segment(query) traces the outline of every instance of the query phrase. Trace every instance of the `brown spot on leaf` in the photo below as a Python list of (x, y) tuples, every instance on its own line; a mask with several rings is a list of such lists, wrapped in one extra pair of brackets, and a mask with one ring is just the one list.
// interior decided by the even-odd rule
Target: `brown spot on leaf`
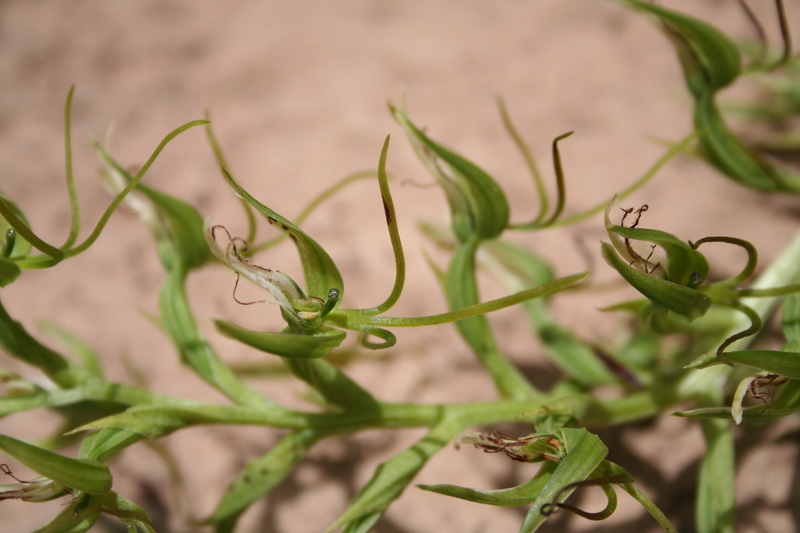
[(387, 225), (391, 225), (393, 221), (388, 205), (385, 199), (385, 198), (382, 197), (382, 199), (384, 210)]

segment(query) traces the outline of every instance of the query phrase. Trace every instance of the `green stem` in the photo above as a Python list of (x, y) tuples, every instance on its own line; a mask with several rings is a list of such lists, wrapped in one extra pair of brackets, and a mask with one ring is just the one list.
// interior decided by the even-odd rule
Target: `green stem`
[(522, 155), (534, 182), (539, 200), (539, 212), (535, 219), (529, 223), (511, 226), (537, 226), (545, 216), (549, 206), (549, 201), (546, 189), (544, 185), (543, 179), (532, 153), (513, 124), (507, 111), (504, 100), (498, 96), (497, 101), (503, 124), (508, 134), (509, 134)]
[(334, 325), (347, 328), (349, 321), (383, 327), (415, 327), (436, 325), (458, 321), (495, 311), (518, 304), (531, 299), (548, 295), (559, 291), (586, 278), (591, 272), (585, 272), (562, 278), (535, 288), (524, 290), (508, 296), (482, 303), (468, 306), (454, 311), (422, 317), (400, 317), (364, 316), (357, 310), (340, 310), (330, 313), (327, 318)]

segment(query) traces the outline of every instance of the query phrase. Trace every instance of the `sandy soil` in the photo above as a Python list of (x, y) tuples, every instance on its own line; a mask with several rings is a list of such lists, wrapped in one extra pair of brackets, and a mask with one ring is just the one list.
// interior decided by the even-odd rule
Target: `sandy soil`
[[(386, 110), (386, 101), (406, 101), (411, 117), (435, 137), (485, 167), (506, 187), (516, 222), (531, 217), (537, 200), (521, 159), (503, 131), (493, 99), (501, 94), (548, 177), (550, 139), (569, 130), (577, 133), (562, 145), (570, 214), (606, 200), (645, 171), (663, 151), (651, 138), (676, 139), (688, 133), (691, 121), (676, 60), (668, 43), (648, 21), (613, 2), (544, 0), (491, 2), (253, 1), (38, 2), (6, 0), (0, 4), (0, 161), (2, 190), (20, 203), (37, 231), (51, 242), (62, 242), (70, 219), (63, 183), (62, 105), (70, 83), (76, 85), (73, 119), (74, 158), (86, 235), (109, 201), (97, 178), (90, 138), (110, 139), (111, 152), (125, 165), (141, 165), (166, 132), (209, 111), (231, 167), (247, 190), (287, 217), (295, 216), (315, 192), (354, 171), (375, 168), (385, 134), (393, 135), (388, 168), (398, 179), (394, 191), (409, 262), (408, 288), (393, 315), (429, 315), (444, 309), (437, 282), (425, 262), (425, 253), (442, 258), (414, 227), (420, 220), (445, 221), (445, 204), (438, 189), (412, 185), (430, 182)], [(102, 355), (108, 377), (128, 384), (142, 380), (155, 391), (212, 401), (222, 398), (181, 367), (165, 339), (140, 313), (154, 311), (161, 274), (146, 229), (130, 214), (120, 213), (91, 250), (51, 271), (28, 272), (1, 296), (12, 314), (33, 329), (38, 320), (54, 321), (89, 341)], [(175, 501), (164, 465), (152, 449), (141, 444), (112, 462), (117, 491), (149, 507), (162, 532), (192, 530), (187, 520), (206, 516), (245, 461), (267, 451), (280, 435), (268, 429), (215, 427), (186, 430), (161, 441), (175, 455), (190, 498), (187, 506)], [(698, 163), (679, 158), (628, 203), (650, 205), (647, 224), (689, 239), (725, 233), (754, 241), (766, 262), (790, 240), (797, 228), (796, 201), (756, 194), (734, 185)], [(419, 431), (375, 433), (325, 443), (273, 494), (242, 519), (241, 532), (317, 533), (333, 521), (377, 464), (419, 437)], [(433, 402), (490, 399), (496, 394), (450, 326), (398, 333), (398, 346), (351, 367), (354, 378), (387, 400)], [(306, 230), (326, 247), (342, 269), (348, 288), (348, 308), (376, 305), (391, 289), (393, 265), (375, 182), (364, 181), (328, 202), (307, 222)], [(692, 531), (693, 489), (701, 443), (696, 424), (672, 417), (601, 433), (616, 460), (625, 464), (682, 531)], [(797, 424), (742, 433), (740, 463), (741, 531), (792, 531), (800, 482), (795, 470)], [(245, 226), (237, 204), (220, 179), (200, 128), (173, 141), (153, 167), (146, 182), (194, 203), (204, 215), (241, 232)], [(521, 510), (480, 507), (410, 489), (375, 530), (384, 533), (439, 531), (517, 531)], [(493, 488), (516, 484), (528, 478), (532, 469), (468, 449), (447, 449), (423, 470), (417, 481)], [(237, 307), (230, 297), (233, 275), (216, 268), (192, 279), (192, 299), (205, 328), (211, 317), (226, 317), (254, 327), (277, 326), (277, 311), (269, 306)], [(552, 260), (562, 276), (585, 268), (574, 238), (593, 244), (602, 236), (602, 220), (597, 216), (579, 227), (518, 237)], [(558, 299), (556, 309), (582, 337), (600, 343), (612, 341), (625, 322), (594, 310), (617, 300), (606, 294)], [(505, 349), (520, 365), (546, 379), (554, 373), (514, 310), (493, 316)], [(657, 531), (657, 527), (632, 501), (621, 495), (618, 514), (598, 525), (560, 515), (546, 531)], [(666, 4), (691, 11), (740, 36), (751, 33), (735, 2), (681, 0)], [(1, 531), (23, 533), (47, 522), (60, 507), (3, 502)], [(28, 439), (42, 438), (58, 426), (53, 416), (21, 414), (0, 421), (0, 431)], [(300, 405), (295, 382), (261, 381), (253, 384), (287, 405)], [(227, 361), (255, 361), (263, 357), (217, 336), (208, 333)], [(292, 249), (265, 254), (261, 262), (288, 272), (298, 271)], [(739, 269), (740, 256), (715, 250), (720, 276)], [(596, 281), (615, 279), (604, 264), (597, 263)], [(110, 522), (96, 526), (95, 531), (118, 531)], [(487, 299), (501, 291), (487, 283)], [(770, 448), (753, 446), (756, 441), (777, 442)]]

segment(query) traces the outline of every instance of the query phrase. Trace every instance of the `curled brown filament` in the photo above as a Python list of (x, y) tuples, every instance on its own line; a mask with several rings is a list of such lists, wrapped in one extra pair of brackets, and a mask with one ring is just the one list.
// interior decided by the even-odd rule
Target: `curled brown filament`
[[(553, 502), (542, 505), (540, 510), (541, 514), (547, 516), (555, 512), (560, 509), (564, 509), (584, 518), (589, 520), (598, 521), (603, 520), (611, 516), (616, 509), (617, 505), (617, 496), (611, 484), (629, 483), (633, 481), (630, 475), (618, 474), (616, 475), (602, 476), (583, 480), (565, 485), (556, 495)], [(558, 501), (564, 493), (579, 487), (584, 487), (587, 486), (598, 486), (604, 491), (609, 501), (603, 510), (596, 512), (588, 512), (569, 504)]]
[[(625, 237), (624, 242), (629, 255), (634, 259), (630, 262), (631, 266), (635, 263), (642, 265), (643, 269), (646, 274), (653, 274), (657, 269), (662, 268), (659, 262), (654, 265), (650, 260), (653, 255), (656, 245), (652, 244), (650, 252), (645, 258), (634, 250), (629, 238)], [(619, 208), (624, 212), (619, 225), (625, 227), (625, 222), (627, 217), (632, 214), (636, 217), (634, 221), (628, 228), (633, 229), (637, 227), (642, 217), (643, 213), (649, 210), (649, 206), (645, 204), (638, 209), (630, 208)]]
[(9, 476), (15, 480), (20, 483), (29, 483), (16, 477), (12, 472), (10, 468), (7, 464), (3, 463), (4, 464), (0, 464), (0, 471), (6, 475)]

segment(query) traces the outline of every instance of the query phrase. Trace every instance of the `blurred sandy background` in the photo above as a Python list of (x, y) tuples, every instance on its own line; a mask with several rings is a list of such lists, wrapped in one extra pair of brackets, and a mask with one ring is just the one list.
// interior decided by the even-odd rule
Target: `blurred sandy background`
[[(253, 195), (291, 219), (316, 192), (355, 170), (375, 169), (385, 134), (393, 135), (388, 164), (410, 269), (406, 292), (392, 316), (431, 314), (445, 310), (440, 291), (422, 252), (443, 258), (415, 229), (419, 220), (446, 221), (445, 201), (437, 188), (414, 186), (431, 182), (386, 110), (387, 99), (399, 104), (405, 97), (411, 118), (435, 138), (480, 164), (502, 183), (512, 204), (513, 222), (532, 217), (537, 200), (521, 159), (502, 129), (494, 101), (499, 94), (551, 180), (550, 139), (572, 129), (577, 133), (562, 144), (570, 214), (604, 201), (642, 174), (663, 151), (651, 138), (677, 139), (689, 132), (691, 119), (678, 66), (670, 45), (651, 23), (614, 2), (545, 0), (529, 1), (214, 1), (60, 2), (5, 0), (0, 4), (0, 188), (23, 207), (36, 231), (50, 242), (63, 243), (70, 218), (63, 182), (63, 101), (72, 82), (76, 85), (73, 115), (74, 161), (86, 236), (110, 199), (99, 183), (89, 137), (110, 138), (110, 150), (123, 165), (141, 166), (166, 132), (209, 111), (233, 172)], [(1, 295), (11, 314), (33, 329), (38, 320), (52, 320), (88, 340), (101, 354), (110, 378), (133, 384), (138, 373), (154, 391), (212, 401), (223, 399), (181, 367), (167, 341), (140, 313), (156, 311), (156, 295), (162, 276), (146, 228), (130, 213), (119, 212), (91, 250), (49, 271), (27, 272)], [(206, 517), (246, 461), (267, 451), (280, 433), (262, 428), (207, 427), (184, 430), (161, 441), (177, 457), (190, 499), (188, 510), (175, 501), (163, 463), (146, 445), (136, 445), (111, 463), (117, 491), (148, 507), (162, 532), (193, 530), (187, 520)], [(796, 200), (755, 194), (729, 182), (702, 165), (684, 158), (675, 160), (626, 205), (651, 205), (644, 223), (689, 239), (722, 233), (754, 241), (765, 263), (789, 242), (797, 228)], [(241, 520), (241, 532), (319, 533), (336, 518), (377, 464), (420, 437), (417, 430), (326, 441), (287, 481)], [(398, 345), (352, 366), (352, 376), (383, 399), (399, 401), (470, 401), (495, 398), (494, 390), (450, 325), (427, 330), (397, 331)], [(344, 273), (348, 307), (366, 307), (384, 300), (393, 280), (393, 262), (375, 182), (364, 180), (323, 206), (304, 226), (332, 255)], [(682, 531), (692, 531), (693, 490), (701, 447), (698, 425), (671, 417), (602, 434), (615, 460), (630, 468), (643, 487)], [(792, 531), (798, 516), (791, 509), (799, 490), (791, 423), (747, 435), (740, 450), (741, 531)], [(200, 127), (177, 137), (152, 168), (145, 182), (189, 201), (214, 220), (242, 234), (245, 226), (236, 202), (222, 182)], [(384, 533), (517, 531), (524, 510), (481, 507), (410, 488), (375, 530)], [(211, 317), (224, 317), (252, 327), (278, 327), (278, 311), (270, 306), (238, 307), (230, 298), (234, 275), (219, 268), (192, 277), (192, 300), (202, 324), (226, 361), (256, 361), (266, 356), (220, 339), (209, 327)], [(499, 488), (529, 480), (533, 468), (468, 449), (447, 449), (423, 469), (416, 482)], [(561, 276), (586, 268), (574, 240), (585, 240), (597, 261), (603, 222), (599, 216), (575, 228), (513, 237), (553, 260)], [(556, 299), (557, 315), (573, 320), (580, 337), (609, 343), (625, 325), (623, 318), (595, 311), (620, 297), (601, 293)], [(507, 353), (540, 383), (554, 375), (519, 312), (510, 309), (492, 317)], [(618, 513), (598, 525), (563, 515), (553, 519), (546, 531), (657, 531), (656, 524), (624, 494)], [(735, 1), (668, 1), (741, 37), (753, 34)], [(0, 531), (22, 533), (46, 523), (61, 508), (5, 501), (0, 506)], [(25, 439), (42, 438), (58, 426), (56, 417), (36, 413), (11, 416), (0, 421), (0, 431)], [(288, 405), (301, 405), (296, 382), (254, 381), (256, 387)], [(259, 264), (299, 274), (294, 253), (288, 246), (259, 257)], [(719, 275), (739, 271), (738, 251), (715, 250)], [(602, 262), (596, 262), (595, 282), (615, 279)], [(774, 36), (773, 12), (766, 2), (758, 8)], [(754, 439), (781, 441), (769, 449), (751, 451)], [(108, 521), (94, 531), (119, 531), (121, 524)], [(583, 504), (598, 507), (603, 496), (589, 495)], [(502, 294), (487, 282), (486, 299)], [(4, 355), (1, 364), (21, 370)]]

